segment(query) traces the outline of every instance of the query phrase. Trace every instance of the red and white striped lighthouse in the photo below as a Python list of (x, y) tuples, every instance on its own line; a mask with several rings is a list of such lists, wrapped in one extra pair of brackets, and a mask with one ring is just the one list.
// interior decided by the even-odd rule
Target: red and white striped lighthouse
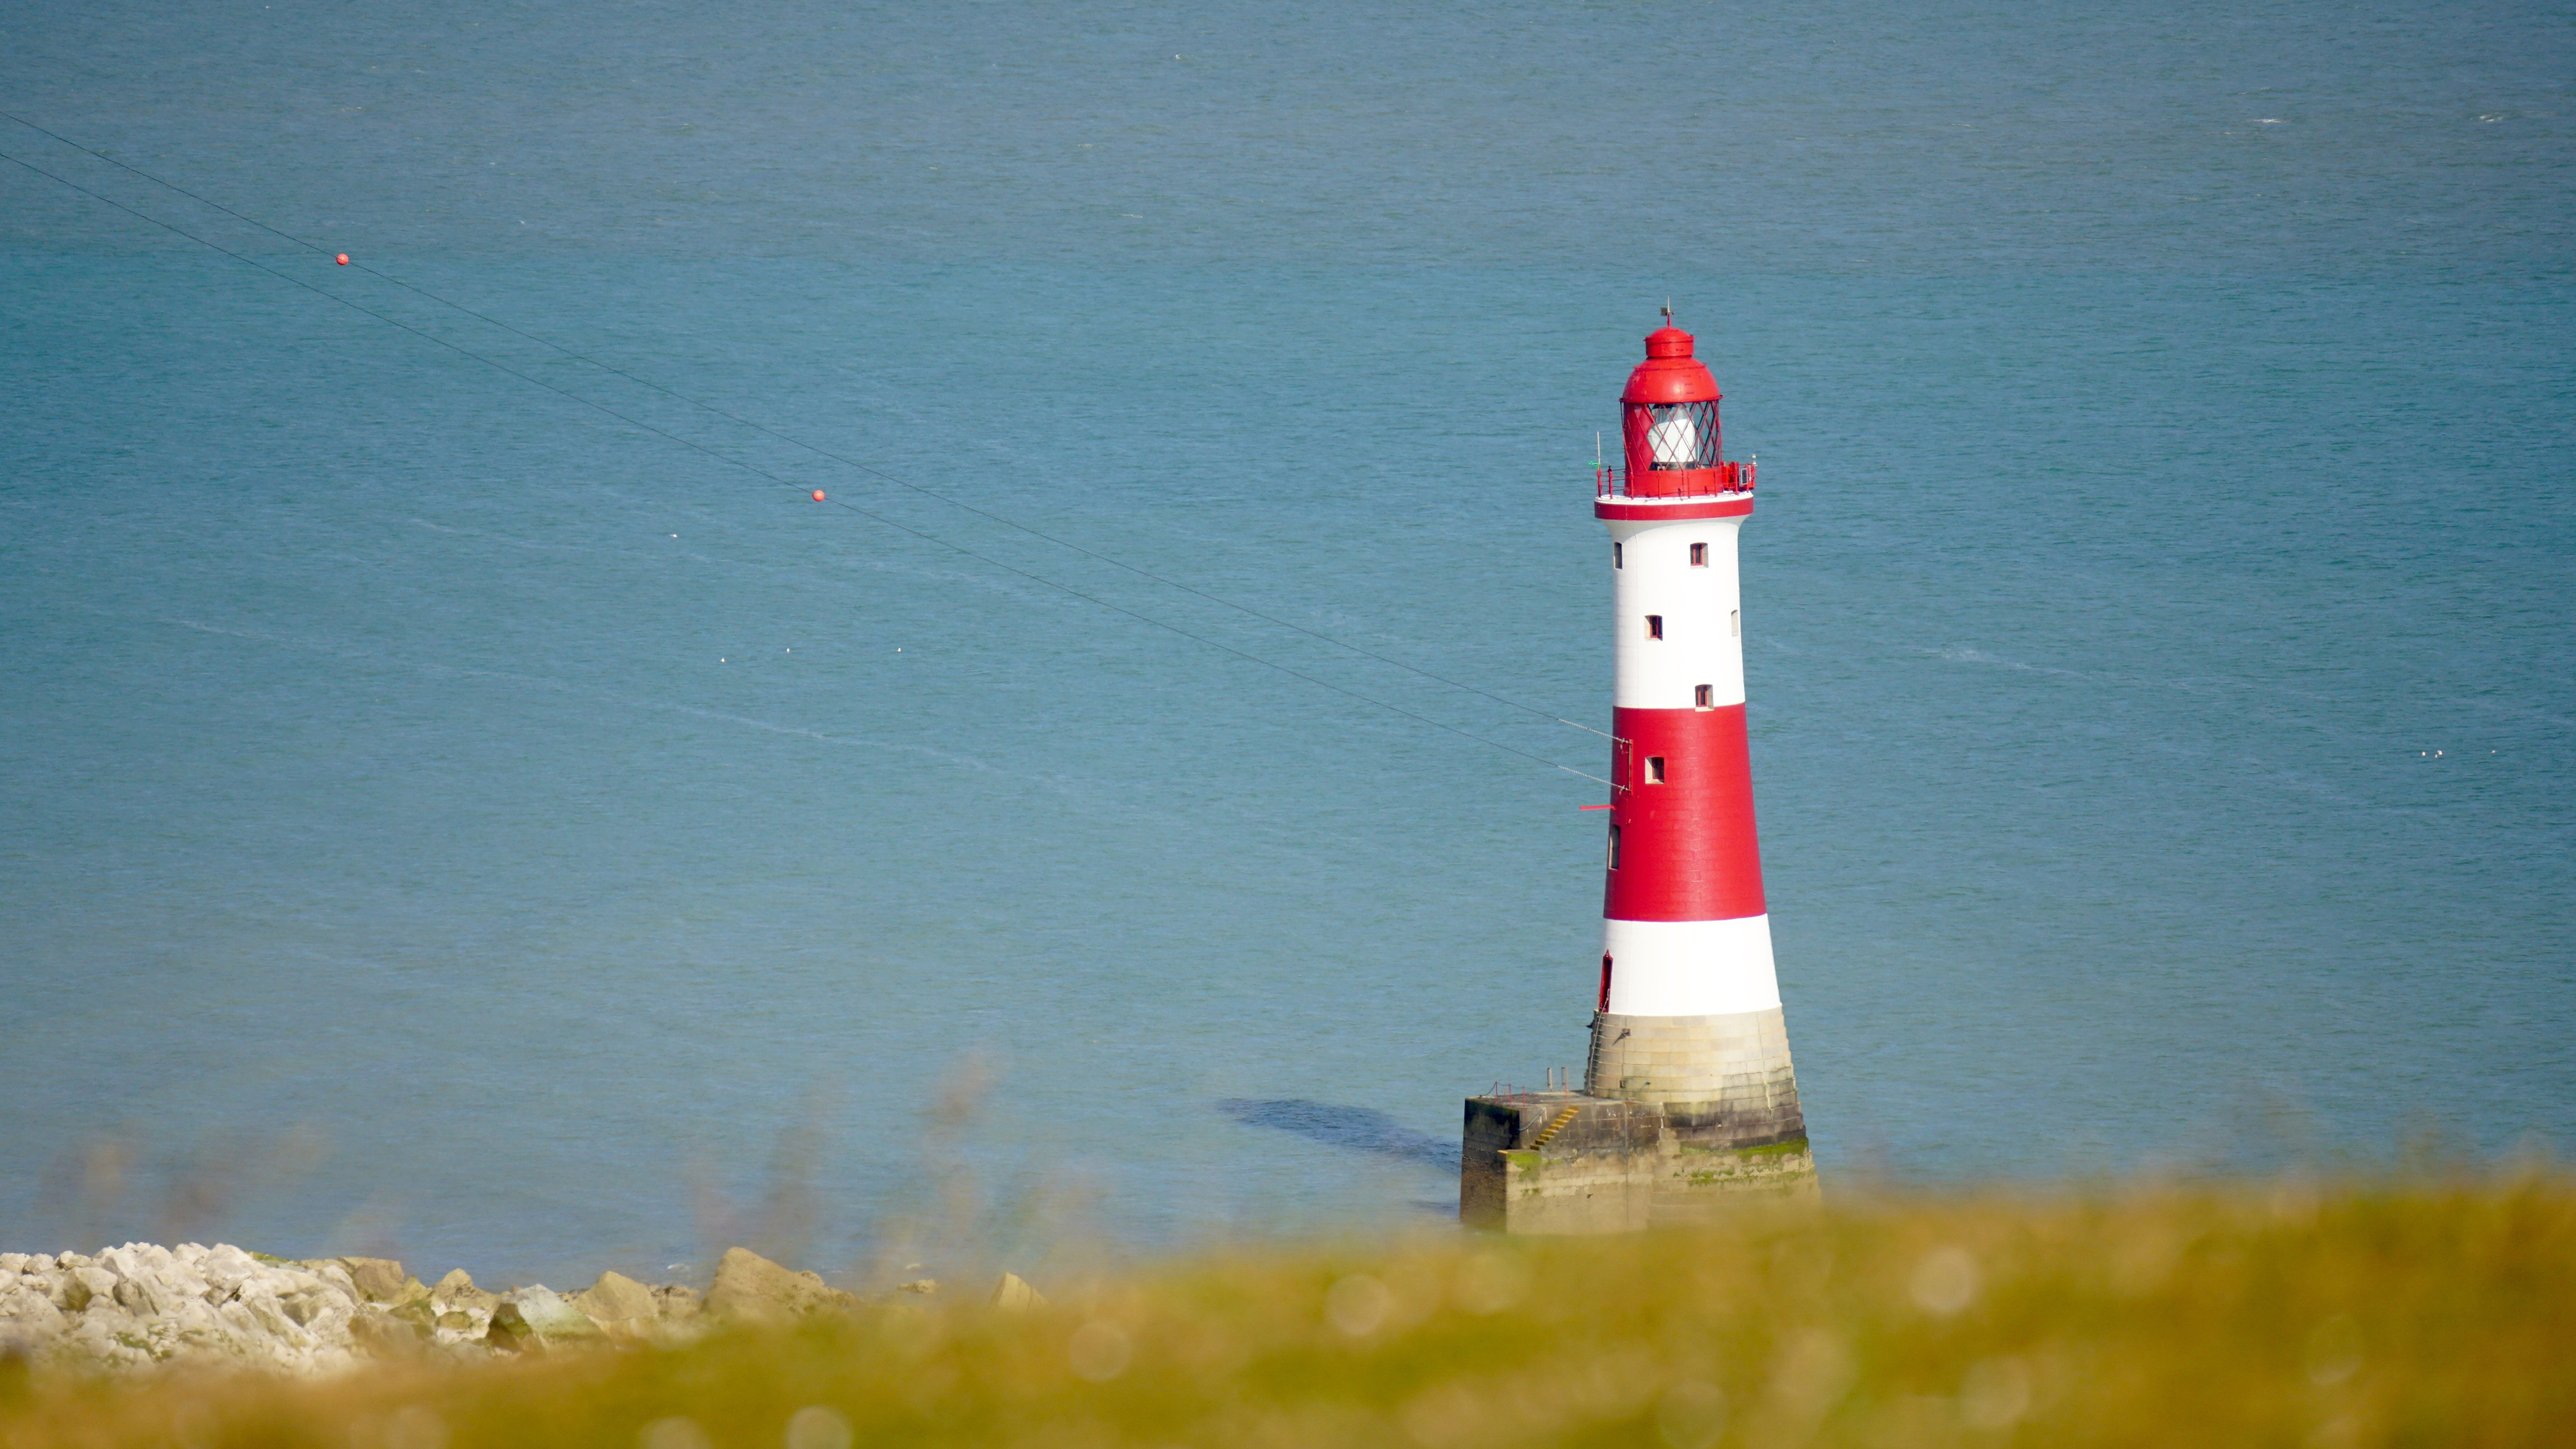
[(1747, 739), (1736, 533), (1754, 508), (1754, 467), (1722, 460), (1717, 385), (1667, 311), (1621, 397), (1624, 466), (1599, 469), (1594, 512), (1610, 527), (1615, 665), (1612, 780), (1600, 977), (1584, 1091), (1495, 1091), (1465, 1100), (1460, 1159), (1461, 1222), (1509, 1233), (1599, 1233), (1702, 1220), (1739, 1192), (1811, 1194), (1817, 1186), (1786, 1037), (1759, 861)]
[(1747, 740), (1737, 533), (1755, 505), (1753, 464), (1722, 461), (1718, 386), (1667, 309), (1665, 326), (1649, 335), (1621, 398), (1624, 466), (1600, 469), (1594, 511), (1609, 527), (1615, 639), (1613, 787), (1606, 855), (1604, 930), (1587, 1093), (1663, 1105), (1665, 1119), (1684, 1144), (1732, 1150), (1805, 1138), (1787, 1044), (1760, 866)]

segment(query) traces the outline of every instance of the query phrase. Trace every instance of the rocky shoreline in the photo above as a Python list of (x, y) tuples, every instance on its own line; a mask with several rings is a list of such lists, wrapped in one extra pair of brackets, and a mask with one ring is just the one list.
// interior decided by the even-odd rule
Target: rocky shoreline
[[(590, 1343), (678, 1342), (729, 1323), (774, 1322), (857, 1307), (857, 1297), (737, 1246), (723, 1254), (707, 1292), (673, 1284), (649, 1285), (610, 1271), (578, 1293), (560, 1294), (542, 1285), (487, 1292), (460, 1269), (427, 1286), (395, 1260), (361, 1257), (289, 1261), (227, 1245), (130, 1243), (93, 1254), (0, 1254), (0, 1354), (64, 1368), (137, 1368), (176, 1362), (236, 1365), (303, 1373), (328, 1373), (386, 1359), (475, 1359)], [(1006, 1274), (994, 1297), (998, 1305), (1018, 1308), (1036, 1300), (1026, 1284)], [(916, 1295), (935, 1292), (937, 1284), (923, 1279), (903, 1286)]]

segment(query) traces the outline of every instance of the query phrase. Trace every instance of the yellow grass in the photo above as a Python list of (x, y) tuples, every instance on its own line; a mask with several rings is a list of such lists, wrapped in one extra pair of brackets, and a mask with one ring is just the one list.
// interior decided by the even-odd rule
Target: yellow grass
[(1445, 1235), (1385, 1246), (1233, 1252), (1088, 1287), (1044, 1283), (1055, 1301), (1031, 1313), (889, 1307), (788, 1332), (721, 1335), (684, 1348), (592, 1353), (463, 1367), (389, 1366), (328, 1383), (170, 1376), (122, 1381), (0, 1380), (0, 1444), (12, 1449), (145, 1445), (409, 1449), (756, 1446), (1367, 1446), (1664, 1445), (2479, 1445), (2576, 1443), (2576, 1183), (2537, 1177), (2478, 1184), (1840, 1201), (1819, 1212), (1757, 1211), (1712, 1232), (1530, 1243)]

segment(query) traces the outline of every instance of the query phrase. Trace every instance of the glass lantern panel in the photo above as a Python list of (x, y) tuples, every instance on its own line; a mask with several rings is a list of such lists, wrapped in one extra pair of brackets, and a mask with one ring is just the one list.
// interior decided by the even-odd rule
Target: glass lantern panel
[(1650, 468), (1658, 472), (1716, 468), (1719, 436), (1715, 402), (1693, 402), (1676, 404), (1637, 404), (1645, 419), (1645, 440)]

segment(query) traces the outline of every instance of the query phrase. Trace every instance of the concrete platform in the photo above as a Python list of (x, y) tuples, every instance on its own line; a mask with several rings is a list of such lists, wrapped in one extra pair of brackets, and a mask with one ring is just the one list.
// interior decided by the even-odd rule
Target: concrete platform
[(1468, 1098), (1465, 1104), (1460, 1193), (1460, 1220), (1469, 1227), (1515, 1234), (1599, 1234), (1706, 1221), (1746, 1195), (1777, 1197), (1813, 1196), (1819, 1189), (1804, 1131), (1766, 1143), (1706, 1146), (1712, 1135), (1691, 1104), (1669, 1104), (1568, 1092), (1536, 1092)]

